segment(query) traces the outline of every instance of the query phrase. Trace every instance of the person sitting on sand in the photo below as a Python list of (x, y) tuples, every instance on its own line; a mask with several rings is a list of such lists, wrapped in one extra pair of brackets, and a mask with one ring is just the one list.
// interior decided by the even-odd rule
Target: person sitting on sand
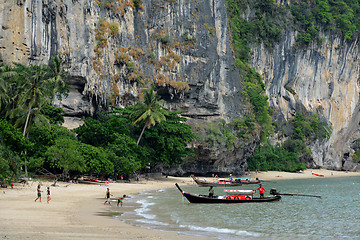
[(259, 187), (256, 189), (259, 190), (260, 198), (264, 198), (264, 192), (266, 191), (264, 187), (262, 187), (262, 184), (259, 184)]
[(40, 183), (37, 188), (37, 198), (35, 199), (35, 203), (39, 198), (41, 204), (41, 192), (44, 192), (42, 191), (41, 191), (40, 186), (41, 188)]
[(110, 207), (111, 205), (110, 200), (111, 202), (110, 196), (113, 196), (110, 192), (109, 188), (107, 188), (107, 191), (105, 197), (106, 198), (108, 199), (104, 202), (104, 206), (106, 203), (109, 203)]
[(126, 197), (126, 195), (122, 195), (124, 196), (118, 198), (117, 206), (119, 206), (119, 203), (121, 203), (121, 208), (123, 204), (122, 200)]
[(47, 187), (47, 201), (48, 205), (50, 200), (51, 200), (50, 191), (50, 187)]

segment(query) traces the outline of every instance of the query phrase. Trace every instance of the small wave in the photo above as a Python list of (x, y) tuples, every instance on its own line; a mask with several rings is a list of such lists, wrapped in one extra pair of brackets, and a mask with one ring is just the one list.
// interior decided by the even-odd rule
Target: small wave
[(155, 203), (150, 202), (144, 199), (142, 199), (135, 202), (138, 203), (142, 205), (142, 207), (147, 207), (148, 206), (155, 205)]
[(246, 236), (250, 236), (257, 237), (261, 235), (257, 233), (253, 233), (245, 231), (238, 230), (225, 228), (206, 227), (202, 227), (189, 225), (178, 225), (183, 228), (187, 228), (191, 230), (209, 232), (214, 232), (228, 234), (232, 234)]
[(157, 225), (168, 226), (169, 224), (167, 223), (156, 221), (144, 219), (138, 219), (135, 221), (149, 224)]
[(141, 204), (141, 207), (137, 209), (135, 209), (136, 214), (143, 217), (147, 219), (155, 219), (156, 217), (156, 215), (150, 214), (145, 213), (151, 210), (148, 206), (155, 205), (155, 203), (152, 203), (147, 201), (143, 199), (142, 200), (138, 200), (137, 203)]
[(151, 214), (147, 214), (140, 210), (138, 212), (138, 209), (134, 211), (137, 213), (135, 214), (141, 216), (147, 219), (155, 219), (156, 217), (156, 215)]

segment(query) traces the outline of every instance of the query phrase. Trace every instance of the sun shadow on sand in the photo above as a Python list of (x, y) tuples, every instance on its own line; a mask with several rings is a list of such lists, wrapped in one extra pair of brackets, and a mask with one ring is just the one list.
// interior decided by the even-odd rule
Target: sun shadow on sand
[(101, 216), (110, 216), (108, 217), (120, 216), (124, 213), (120, 212), (113, 212), (108, 211), (104, 212), (98, 212), (94, 215)]

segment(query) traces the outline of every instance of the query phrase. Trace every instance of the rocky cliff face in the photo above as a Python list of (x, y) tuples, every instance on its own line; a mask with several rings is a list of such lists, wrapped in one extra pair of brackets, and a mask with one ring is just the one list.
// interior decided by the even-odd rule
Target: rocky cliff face
[(340, 37), (325, 35), (321, 36), (324, 40), (322, 45), (311, 45), (306, 49), (296, 50), (295, 45), (295, 33), (287, 33), (281, 43), (271, 50), (267, 50), (262, 46), (253, 46), (253, 54), (252, 64), (260, 74), (264, 77), (271, 106), (278, 110), (283, 119), (290, 119), (301, 107), (305, 107), (308, 111), (317, 113), (329, 122), (333, 130), (330, 140), (324, 144), (317, 143), (311, 146), (314, 160), (313, 166), (347, 170), (360, 170), (359, 165), (355, 164), (351, 157), (354, 152), (353, 143), (359, 136), (359, 122), (360, 118), (359, 111), (359, 46), (358, 41), (346, 41)]
[[(243, 99), (239, 76), (233, 69), (233, 56), (229, 45), (230, 39), (228, 30), (225, 0), (145, 0), (142, 6), (135, 6), (132, 0), (0, 0), (0, 52), (2, 61), (8, 64), (15, 62), (34, 64), (46, 63), (52, 54), (60, 54), (64, 60), (70, 74), (68, 81), (71, 87), (69, 97), (55, 104), (65, 109), (66, 127), (74, 128), (80, 124), (82, 117), (94, 114), (97, 110), (110, 104), (125, 106), (133, 103), (138, 96), (139, 88), (154, 83), (159, 94), (167, 101), (169, 110), (185, 110), (184, 115), (195, 121), (209, 121), (221, 118), (227, 120), (241, 116), (246, 109)], [(295, 50), (295, 33), (287, 33), (281, 42), (274, 49), (269, 50), (260, 45), (252, 46), (254, 54), (251, 64), (263, 75), (266, 84), (271, 106), (278, 109), (281, 117), (287, 119), (296, 113), (300, 107), (304, 107), (309, 111), (320, 113), (332, 125), (333, 133), (329, 141), (325, 143), (318, 143), (311, 147), (314, 159), (313, 166), (339, 169), (360, 170), (350, 157), (354, 152), (353, 142), (359, 137), (358, 127), (359, 123), (358, 105), (359, 48), (357, 42), (347, 42), (337, 37), (327, 36), (321, 46), (311, 46), (305, 50)], [(245, 144), (239, 149), (229, 152), (224, 149), (211, 153), (204, 149), (197, 149), (199, 161), (192, 159), (177, 172), (188, 172), (224, 172), (241, 173), (246, 166), (244, 162), (259, 141), (255, 138), (253, 143)]]
[[(68, 81), (71, 87), (69, 96), (56, 104), (65, 110), (65, 125), (70, 128), (78, 127), (83, 116), (92, 115), (97, 109), (111, 104), (125, 106), (133, 103), (138, 96), (139, 88), (155, 83), (157, 91), (167, 102), (167, 107), (172, 110), (185, 110), (184, 116), (197, 121), (209, 121), (220, 119), (228, 120), (241, 115), (244, 107), (241, 92), (241, 83), (237, 72), (233, 70), (233, 56), (229, 44), (229, 38), (225, 0), (180, 0), (176, 1), (154, 0), (143, 1), (142, 6), (135, 6), (131, 0), (64, 0), (60, 1), (50, 0), (0, 0), (0, 23), (2, 27), (0, 34), (1, 58), (6, 63), (17, 62), (35, 64), (46, 63), (51, 55), (57, 53), (61, 55), (70, 74)], [(222, 155), (225, 149), (215, 153), (213, 158), (216, 163), (213, 168), (220, 168), (227, 173), (230, 164), (232, 169), (239, 173), (243, 167), (238, 167), (245, 162), (245, 155), (234, 152)], [(194, 158), (183, 171), (189, 171), (197, 166)], [(255, 145), (251, 144), (242, 152), (251, 153)], [(204, 164), (203, 172), (212, 171), (209, 164)]]

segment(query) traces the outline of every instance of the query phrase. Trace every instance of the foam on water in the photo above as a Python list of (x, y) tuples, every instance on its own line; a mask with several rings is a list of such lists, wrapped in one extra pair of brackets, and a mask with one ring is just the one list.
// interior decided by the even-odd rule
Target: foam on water
[(136, 214), (145, 218), (146, 219), (155, 219), (156, 217), (156, 215), (152, 214), (148, 214), (145, 212), (149, 212), (151, 209), (148, 207), (156, 204), (143, 199), (141, 200), (135, 201), (140, 204), (142, 205), (139, 208), (135, 209)]
[(202, 227), (190, 225), (180, 225), (181, 228), (187, 228), (191, 230), (208, 232), (217, 233), (227, 233), (243, 236), (253, 236), (257, 237), (261, 235), (261, 234), (238, 230), (232, 229), (223, 228), (207, 227)]
[(170, 225), (167, 223), (157, 221), (153, 221), (144, 219), (138, 219), (135, 221), (149, 224), (157, 225), (166, 226)]

